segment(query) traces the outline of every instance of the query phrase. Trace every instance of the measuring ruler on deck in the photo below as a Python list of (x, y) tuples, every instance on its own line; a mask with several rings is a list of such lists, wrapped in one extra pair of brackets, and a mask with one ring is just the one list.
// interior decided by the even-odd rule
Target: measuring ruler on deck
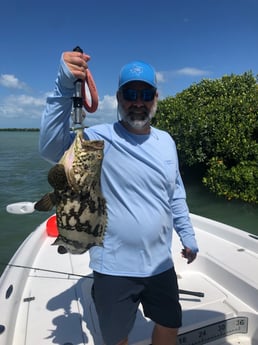
[(248, 317), (236, 317), (234, 318), (228, 319), (199, 328), (179, 335), (178, 336), (177, 345), (203, 345), (216, 340), (235, 334), (244, 334), (248, 332)]

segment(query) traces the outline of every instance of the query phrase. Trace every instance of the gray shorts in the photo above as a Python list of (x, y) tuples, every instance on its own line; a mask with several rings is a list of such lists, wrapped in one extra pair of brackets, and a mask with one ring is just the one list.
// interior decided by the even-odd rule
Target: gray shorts
[(142, 304), (145, 316), (149, 318), (156, 323), (169, 328), (181, 328), (182, 318), (181, 306), (179, 302), (178, 286), (176, 274), (174, 268), (172, 268), (160, 274), (149, 277), (142, 278), (136, 277), (125, 277), (102, 274), (94, 272), (94, 283), (92, 292), (99, 320), (101, 332), (106, 345), (113, 345), (126, 338), (127, 338), (134, 324), (139, 304)]

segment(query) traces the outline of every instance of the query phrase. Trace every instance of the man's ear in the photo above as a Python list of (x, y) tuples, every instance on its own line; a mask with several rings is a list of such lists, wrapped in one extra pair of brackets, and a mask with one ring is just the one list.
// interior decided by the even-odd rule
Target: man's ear
[(116, 98), (119, 103), (120, 94), (119, 89), (116, 93)]

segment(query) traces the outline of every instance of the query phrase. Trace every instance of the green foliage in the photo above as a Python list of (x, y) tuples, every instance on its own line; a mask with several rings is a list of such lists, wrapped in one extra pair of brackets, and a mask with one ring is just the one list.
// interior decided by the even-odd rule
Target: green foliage
[(253, 161), (242, 161), (238, 164), (228, 169), (224, 163), (224, 162), (217, 158), (218, 157), (213, 157), (210, 161), (210, 165), (207, 172), (207, 176), (203, 178), (204, 185), (208, 186), (210, 190), (220, 196), (223, 196), (229, 200), (234, 199), (240, 199), (244, 201), (253, 203), (257, 203), (258, 189), (258, 166), (257, 162)]
[(188, 166), (201, 165), (207, 167), (203, 182), (210, 190), (229, 199), (238, 198), (245, 201), (258, 203), (258, 195), (257, 191), (258, 179), (257, 173), (258, 167), (258, 144), (257, 140), (258, 134), (258, 94), (257, 81), (251, 72), (240, 75), (224, 76), (220, 79), (213, 80), (205, 79), (198, 84), (194, 84), (174, 97), (169, 97), (159, 102), (157, 114), (154, 120), (154, 125), (170, 132), (176, 142), (182, 166)]

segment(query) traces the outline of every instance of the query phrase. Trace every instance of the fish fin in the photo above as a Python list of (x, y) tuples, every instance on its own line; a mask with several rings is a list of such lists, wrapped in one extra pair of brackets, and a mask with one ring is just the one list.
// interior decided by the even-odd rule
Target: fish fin
[(64, 188), (68, 183), (68, 182), (64, 166), (61, 164), (56, 164), (56, 165), (52, 167), (49, 171), (48, 176), (48, 181), (51, 186), (56, 190), (63, 190)]
[(56, 202), (55, 198), (55, 194), (53, 193), (46, 193), (34, 206), (34, 208), (39, 211), (50, 211), (54, 207)]
[(52, 244), (53, 245), (63, 245), (64, 243), (62, 240), (60, 235), (59, 235)]

